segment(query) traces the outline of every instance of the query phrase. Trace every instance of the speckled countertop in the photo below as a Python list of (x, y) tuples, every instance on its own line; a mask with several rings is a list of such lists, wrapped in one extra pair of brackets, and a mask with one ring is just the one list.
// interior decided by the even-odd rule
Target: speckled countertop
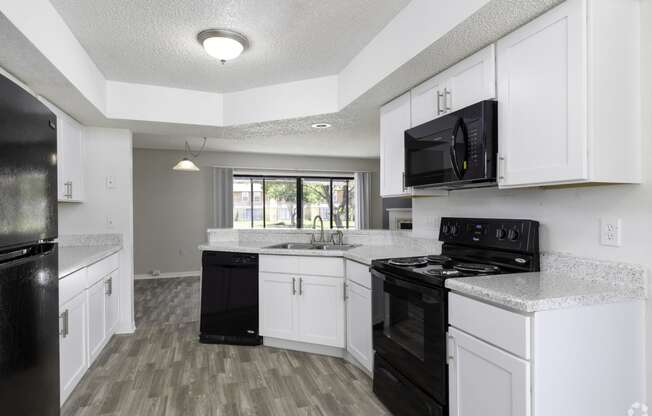
[(559, 272), (537, 272), (503, 275), (467, 277), (447, 280), (446, 287), (456, 292), (467, 295), (521, 312), (531, 312), (619, 302), (623, 301), (645, 299), (646, 295), (645, 287), (606, 281), (602, 279), (588, 279), (584, 277), (575, 277), (570, 274)]
[(59, 264), (59, 279), (63, 278), (68, 275), (99, 261), (121, 250), (122, 246), (118, 244), (110, 245), (82, 246), (68, 246), (60, 247), (58, 252)]
[(228, 242), (217, 242), (208, 244), (200, 245), (199, 249), (203, 251), (215, 251), (238, 252), (278, 255), (311, 256), (340, 257), (361, 263), (366, 265), (370, 265), (372, 260), (395, 257), (421, 256), (426, 255), (433, 254), (433, 251), (427, 248), (408, 247), (391, 245), (363, 245), (347, 250), (307, 250), (303, 249), (297, 250), (288, 249), (268, 248), (267, 247), (274, 244), (267, 241), (262, 242), (260, 241), (244, 242), (240, 241), (230, 241)]

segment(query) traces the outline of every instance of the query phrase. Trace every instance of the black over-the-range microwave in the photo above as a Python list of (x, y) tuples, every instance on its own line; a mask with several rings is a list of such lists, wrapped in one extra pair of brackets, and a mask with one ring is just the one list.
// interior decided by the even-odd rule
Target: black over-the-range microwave
[(490, 186), (496, 184), (497, 152), (497, 102), (486, 100), (448, 114), (405, 131), (405, 185), (409, 187), (429, 187), (447, 189), (457, 189)]

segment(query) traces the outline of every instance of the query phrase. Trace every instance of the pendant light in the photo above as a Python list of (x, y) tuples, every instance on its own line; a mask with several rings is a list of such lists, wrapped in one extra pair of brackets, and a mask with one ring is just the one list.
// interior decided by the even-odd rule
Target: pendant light
[[(183, 157), (172, 169), (176, 171), (191, 172), (196, 172), (200, 171), (199, 167), (188, 157)], [(203, 143), (200, 149), (197, 153), (193, 153), (191, 149), (187, 140), (185, 142), (185, 152), (193, 159), (197, 158), (201, 153), (204, 149), (206, 144), (207, 139), (205, 136), (203, 139)]]

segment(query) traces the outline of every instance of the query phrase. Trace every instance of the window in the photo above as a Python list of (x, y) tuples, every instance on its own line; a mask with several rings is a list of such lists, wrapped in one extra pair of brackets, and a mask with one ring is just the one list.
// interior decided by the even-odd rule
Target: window
[(342, 228), (355, 228), (354, 178), (251, 176), (243, 176), (235, 175), (233, 185), (233, 220), (234, 228), (311, 228), (317, 215), (322, 218), (325, 229)]

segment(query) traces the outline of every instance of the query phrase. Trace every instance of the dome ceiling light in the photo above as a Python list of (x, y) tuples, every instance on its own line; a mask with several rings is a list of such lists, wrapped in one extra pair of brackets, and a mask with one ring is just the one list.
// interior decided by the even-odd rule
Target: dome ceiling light
[(242, 54), (248, 48), (249, 43), (246, 37), (239, 33), (230, 30), (222, 29), (209, 29), (201, 32), (197, 35), (197, 39), (208, 54), (220, 60), (223, 64), (227, 61), (233, 60)]
[(323, 123), (320, 123), (312, 124), (312, 127), (316, 129), (327, 129), (331, 127), (331, 124), (321, 122)]

